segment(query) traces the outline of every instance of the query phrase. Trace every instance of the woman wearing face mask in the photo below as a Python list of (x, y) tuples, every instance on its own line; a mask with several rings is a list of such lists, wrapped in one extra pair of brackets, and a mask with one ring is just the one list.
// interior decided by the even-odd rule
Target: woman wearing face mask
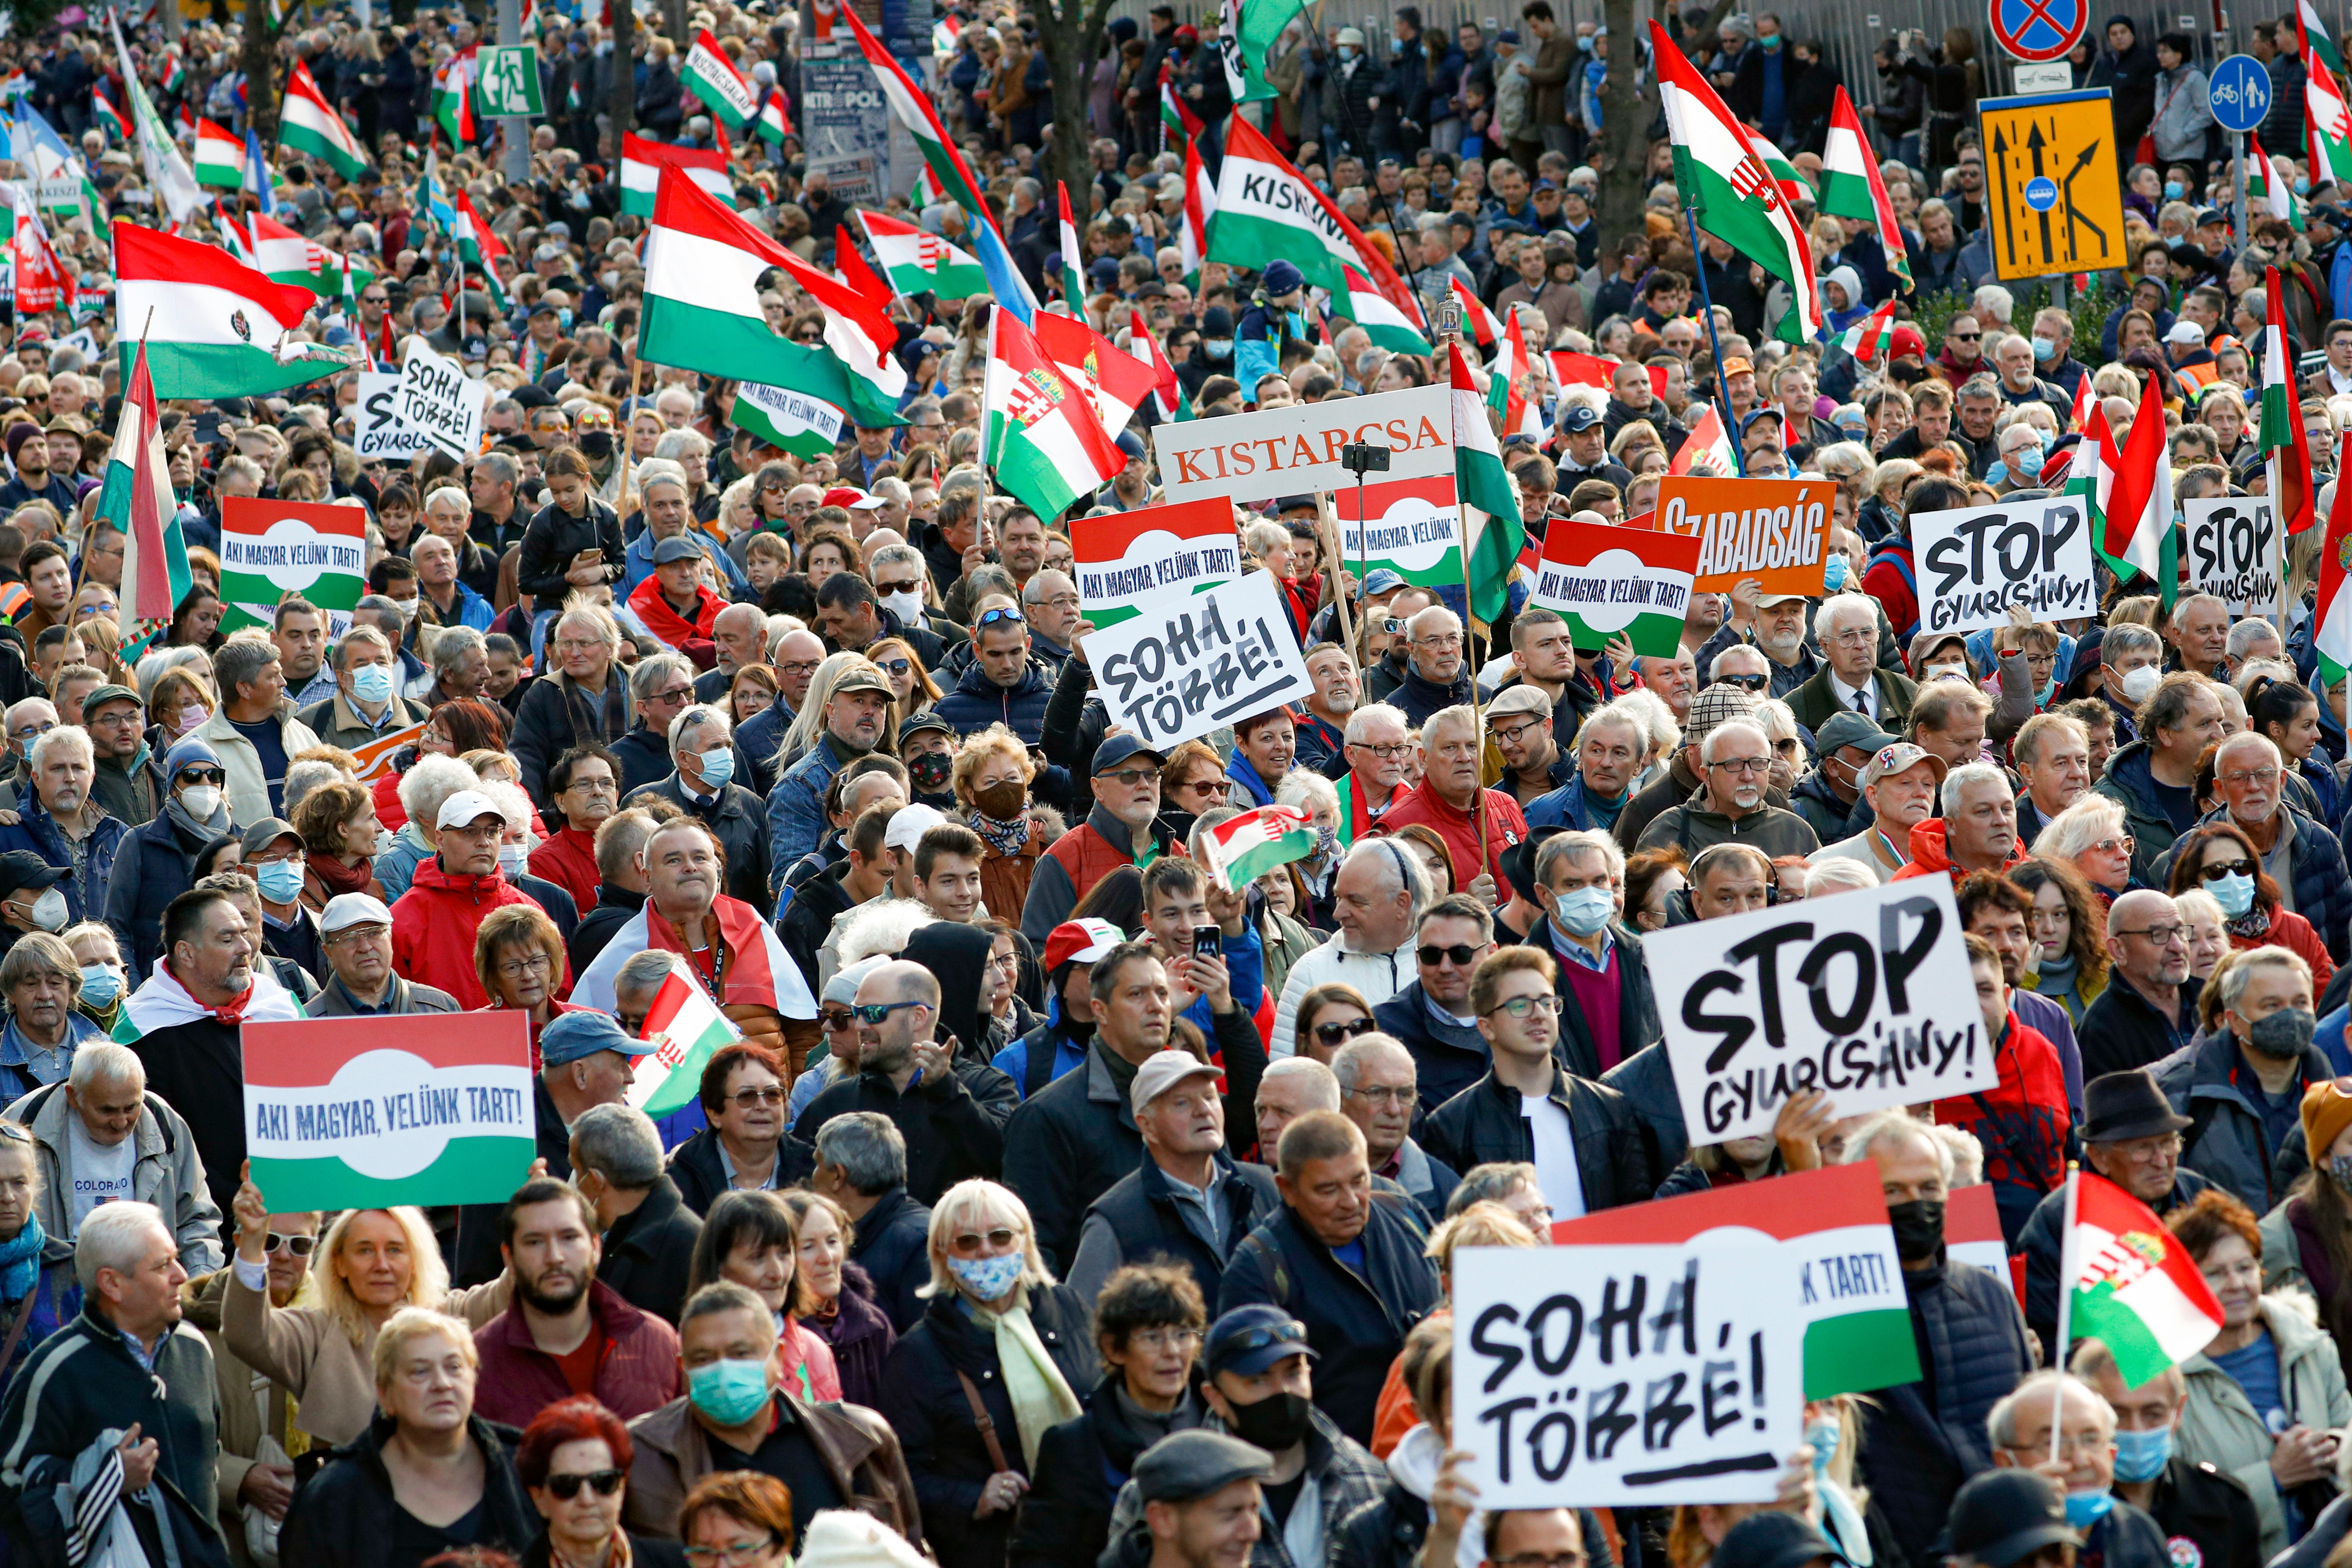
[[(2243, 1203), (2217, 1187), (2168, 1215), (2167, 1226), (2197, 1266), (2223, 1311), (2223, 1326), (2203, 1351), (2179, 1364), (2189, 1388), (2174, 1439), (2175, 1451), (2190, 1463), (2209, 1463), (2246, 1488), (2262, 1517), (2264, 1560), (2299, 1535), (2335, 1494), (2338, 1434), (2352, 1419), (2352, 1405), (2338, 1350), (2300, 1299), (2263, 1291), (2263, 1240), (2255, 1217)], [(2342, 1131), (2342, 1112), (2327, 1113), (2322, 1125)]]
[(129, 989), (119, 946), (112, 929), (95, 920), (68, 928), (60, 934), (73, 954), (82, 980), (75, 1003), (77, 1012), (98, 1027), (101, 1033), (110, 1035), (121, 1017), (122, 1000)]
[(1037, 860), (1064, 830), (1058, 813), (1030, 803), (1028, 791), (1038, 769), (1021, 740), (1003, 724), (993, 724), (969, 738), (954, 755), (950, 782), (959, 807), (957, 817), (981, 837), (985, 851), (981, 868), (982, 901), (987, 910), (1010, 913), (1023, 909)]
[(193, 738), (181, 741), (167, 753), (163, 769), (170, 792), (164, 809), (125, 839), (109, 883), (106, 920), (129, 959), (132, 974), (146, 976), (162, 952), (161, 924), (163, 910), (172, 899), (194, 885), (197, 856), (232, 831), (225, 793), (226, 771), (209, 744)]
[[(1013, 1192), (994, 1183), (974, 1178), (950, 1188), (934, 1209), (928, 1234), (931, 1274), (926, 1313), (892, 1352), (880, 1409), (898, 1436), (922, 1508), (924, 1530), (944, 1568), (1003, 1568), (1014, 1517), (1035, 1476), (1038, 1452), (1047, 1431), (1081, 1415), (1077, 1391), (1091, 1388), (1101, 1374), (1087, 1305), (1069, 1288), (1053, 1283), (1038, 1250), (1028, 1209)], [(966, 1386), (974, 1389), (992, 1425), (985, 1430), (975, 1422)]]
[(152, 722), (146, 737), (151, 749), (160, 756), (184, 737), (194, 733), (208, 721), (216, 703), (205, 679), (189, 669), (176, 668), (164, 671), (154, 681), (146, 702)]
[(2307, 919), (2282, 907), (2278, 885), (2262, 867), (2261, 858), (2245, 832), (2231, 821), (2202, 824), (2179, 838), (2174, 849), (2168, 891), (2175, 896), (2200, 887), (2221, 909), (2231, 948), (2242, 952), (2274, 945), (2298, 954), (2312, 967), (2314, 984), (2324, 988), (2336, 965)]
[(845, 1400), (873, 1408), (880, 1405), (885, 1367), (898, 1339), (890, 1320), (877, 1299), (876, 1285), (865, 1268), (847, 1259), (856, 1228), (845, 1209), (832, 1198), (797, 1187), (776, 1194), (792, 1215), (795, 1236), (795, 1278), (805, 1287), (806, 1300), (799, 1325), (830, 1348)]

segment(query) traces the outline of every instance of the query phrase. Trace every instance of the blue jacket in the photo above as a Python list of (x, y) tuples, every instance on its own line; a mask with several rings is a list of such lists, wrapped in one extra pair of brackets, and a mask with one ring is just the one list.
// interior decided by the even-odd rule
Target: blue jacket
[(1564, 785), (1528, 804), (1525, 816), (1530, 828), (1540, 826), (1565, 826), (1582, 831), (1613, 832), (1614, 819), (1603, 821), (1593, 810), (1581, 773), (1578, 773)]
[(1241, 786), (1253, 806), (1265, 806), (1274, 803), (1273, 793), (1251, 763), (1237, 748), (1228, 762), (1226, 771), (1228, 778)]
[(457, 596), (455, 619), (446, 619), (440, 624), (460, 626), (485, 632), (489, 630), (496, 618), (496, 610), (484, 596), (460, 580), (453, 584)]
[(186, 847), (168, 814), (163, 814), (131, 833), (117, 853), (124, 875), (110, 879), (103, 918), (113, 931), (134, 985), (147, 977), (163, 952), (161, 922), (163, 910), (174, 897), (193, 887), (194, 859), (203, 846)]
[(384, 893), (387, 905), (408, 890), (417, 866), (436, 853), (425, 841), (413, 822), (405, 824), (395, 833), (392, 847), (374, 858), (372, 868)]
[(1053, 681), (1034, 658), (1024, 668), (1020, 683), (1007, 689), (990, 679), (976, 659), (955, 686), (938, 701), (933, 710), (961, 736), (968, 736), (1001, 721), (1030, 747), (1041, 744), (1046, 706), (1052, 694)]
[(1051, 1083), (1079, 1066), (1086, 1060), (1087, 1046), (1073, 1039), (1064, 1027), (1062, 998), (1058, 992), (1048, 994), (1045, 1022), (997, 1052), (990, 1064), (1011, 1079), (1024, 1100), (1029, 1095), (1028, 1078), (1032, 1052), (1052, 1045), (1053, 1059), (1045, 1082)]
[(845, 763), (836, 754), (828, 732), (784, 773), (767, 795), (765, 815), (770, 839), (770, 875), (780, 885), (785, 870), (816, 847), (827, 826), (823, 805), (831, 782)]
[[(103, 815), (89, 837), (88, 881), (70, 875), (60, 884), (68, 899), (70, 922), (78, 923), (104, 915), (114, 861), (132, 829), (118, 817)], [(0, 851), (29, 850), (52, 868), (69, 868), (74, 864), (64, 833), (42, 805), (37, 794), (27, 792), (20, 805), (21, 820), (16, 825), (0, 827)]]
[[(2176, 1114), (2191, 1118), (2192, 1126), (2185, 1131), (2180, 1164), (2236, 1196), (2260, 1215), (2284, 1201), (2292, 1184), (2309, 1165), (2308, 1149), (2299, 1129), (2282, 1138), (2275, 1149), (2266, 1148), (2264, 1121), (2240, 1087), (2240, 1053), (2235, 1036), (2224, 1030), (2202, 1035), (2150, 1068)], [(2334, 1077), (2326, 1057), (2315, 1047), (2306, 1048), (2299, 1068), (2304, 1087)]]
[[(656, 542), (649, 528), (642, 528), (626, 547), (624, 554), (625, 574), (617, 595), (625, 604), (629, 595), (654, 572), (653, 550)], [(685, 536), (697, 542), (719, 571), (731, 595), (749, 592), (749, 581), (727, 552), (698, 528), (689, 526)]]

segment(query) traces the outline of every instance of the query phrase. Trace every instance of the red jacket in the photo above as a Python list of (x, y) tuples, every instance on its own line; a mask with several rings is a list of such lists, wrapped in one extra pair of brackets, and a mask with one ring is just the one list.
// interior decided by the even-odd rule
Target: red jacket
[[(1930, 817), (1915, 826), (1911, 831), (1909, 847), (1912, 861), (1888, 879), (1896, 880), (1940, 873), (1949, 876), (1956, 885), (1967, 874), (1955, 868), (1949, 858), (1946, 845), (1946, 821), (1939, 817)], [(2024, 861), (2027, 852), (2022, 840), (2018, 839), (2002, 870)]]
[(409, 889), (393, 905), (393, 962), (395, 972), (404, 979), (447, 992), (465, 1011), (485, 1008), (489, 1001), (479, 982), (475, 964), (475, 934), (482, 920), (496, 909), (532, 901), (499, 874), (451, 877), (443, 871), (436, 855), (418, 864)]
[[(591, 1316), (606, 1341), (595, 1368), (593, 1394), (625, 1422), (663, 1406), (684, 1392), (679, 1371), (679, 1341), (668, 1323), (635, 1307), (599, 1280), (591, 1284)], [(486, 1419), (523, 1427), (544, 1407), (573, 1394), (556, 1359), (536, 1347), (519, 1301), (474, 1333), (480, 1363), (474, 1412)]]
[(1467, 811), (1452, 807), (1424, 784), (1399, 798), (1380, 819), (1379, 830), (1388, 834), (1417, 822), (1433, 827), (1445, 841), (1451, 853), (1455, 888), (1465, 892), (1483, 868), (1492, 874), (1497, 890), (1508, 888), (1502, 859), (1510, 849), (1528, 837), (1528, 826), (1517, 802), (1505, 791), (1490, 788), (1482, 790), (1486, 859), (1481, 866), (1479, 825)]
[(571, 894), (578, 909), (583, 912), (596, 906), (601, 878), (594, 858), (593, 835), (568, 826), (544, 840), (530, 854), (528, 864), (530, 875), (556, 884)]
[(648, 576), (628, 598), (628, 607), (639, 616), (648, 630), (672, 648), (687, 657), (700, 670), (714, 667), (716, 656), (713, 630), (718, 615), (730, 602), (698, 584), (695, 611), (691, 621), (678, 614), (664, 596), (658, 576)]

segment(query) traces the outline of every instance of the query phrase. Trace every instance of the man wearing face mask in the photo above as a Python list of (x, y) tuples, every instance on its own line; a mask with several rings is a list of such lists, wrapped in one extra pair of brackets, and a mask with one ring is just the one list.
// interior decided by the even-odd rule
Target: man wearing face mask
[(2118, 748), (2128, 745), (2137, 738), (2137, 715), (2163, 678), (2164, 642), (2158, 633), (2146, 626), (2126, 623), (2107, 627), (2099, 641), (2100, 694), (2115, 714), (2115, 745)]
[(242, 868), (257, 882), (263, 924), (257, 933), (266, 952), (292, 961), (314, 980), (328, 971), (316, 919), (300, 901), (306, 861), (305, 846), (298, 831), (288, 822), (269, 817), (245, 829)]
[(335, 695), (298, 713), (298, 720), (316, 735), (321, 744), (350, 750), (362, 748), (390, 733), (420, 723), (426, 716), (398, 695), (399, 673), (388, 641), (373, 628), (355, 625), (347, 631), (334, 650)]
[(30, 932), (56, 933), (71, 923), (68, 896), (58, 884), (70, 878), (71, 871), (47, 864), (39, 855), (26, 849), (0, 851), (0, 953), (12, 950), (21, 936)]
[(1880, 1390), (1864, 1407), (1860, 1473), (1900, 1547), (1916, 1561), (1931, 1561), (1955, 1491), (1963, 1481), (1991, 1468), (1994, 1458), (1985, 1422), (1995, 1405), (2034, 1369), (2037, 1359), (2007, 1279), (1946, 1256), (1945, 1207), (1953, 1171), (1951, 1150), (1919, 1121), (1899, 1110), (1876, 1113), (1848, 1137), (1843, 1162), (1874, 1167), (1887, 1207), (1922, 1372), (1921, 1381)]
[(2082, 1535), (2084, 1553), (2115, 1568), (2164, 1568), (2178, 1561), (2168, 1549), (2165, 1532), (2144, 1511), (2114, 1493), (2117, 1453), (2116, 1412), (2095, 1389), (2073, 1373), (2045, 1369), (2024, 1379), (1995, 1406), (1988, 1419), (1995, 1467), (2043, 1471), (2056, 1451), (2064, 1468), (2057, 1479), (2063, 1489), (2066, 1521)]
[(110, 880), (104, 916), (134, 977), (147, 975), (162, 952), (158, 925), (166, 905), (194, 884), (194, 861), (200, 851), (232, 831), (225, 788), (226, 773), (208, 742), (191, 735), (167, 752), (163, 770), (169, 792), (161, 813), (130, 836), (118, 854), (119, 870)]
[(2312, 1043), (2315, 1024), (2310, 968), (2301, 957), (2281, 947), (2266, 946), (2227, 954), (2210, 980), (2221, 1002), (2221, 1026), (2155, 1064), (2154, 1077), (2177, 1113), (2196, 1119), (2181, 1154), (2181, 1164), (2233, 1194), (2259, 1214), (2268, 1214), (2311, 1163), (2299, 1121), (2304, 1093), (2311, 1085), (2332, 1080), (2333, 1068)]
[(2118, 1502), (2148, 1514), (2168, 1544), (2172, 1562), (2184, 1562), (2183, 1545), (2193, 1549), (2204, 1565), (2260, 1560), (2262, 1517), (2243, 1485), (2211, 1464), (2193, 1461), (2179, 1451), (2177, 1435), (2188, 1389), (2183, 1373), (2175, 1365), (2137, 1388), (2126, 1385), (2109, 1348), (2098, 1339), (2078, 1340), (2068, 1361), (2072, 1373), (2105, 1400), (2115, 1418), (2111, 1490)]
[(1535, 850), (1534, 868), (1544, 914), (1528, 934), (1526, 944), (1551, 953), (1558, 964), (1557, 991), (1563, 1002), (1558, 1051), (1572, 1073), (1593, 1080), (1656, 1041), (1662, 1030), (1640, 939), (1622, 921), (1623, 853), (1604, 831), (1570, 831), (1545, 840)]
[[(2274, 742), (2260, 733), (2240, 732), (2222, 740), (2213, 756), (2213, 788), (2221, 804), (2201, 821), (2232, 823), (2249, 837), (2260, 856), (2260, 867), (2280, 888), (2282, 907), (2303, 916), (2340, 963), (2352, 938), (2352, 876), (2336, 836), (2292, 805), (2284, 792), (2284, 757)], [(2251, 890), (2233, 887), (2223, 913), (2231, 920), (2243, 918), (2252, 905)], [(2168, 885), (2173, 857), (2168, 853), (2157, 868), (2157, 885)]]
[(629, 804), (643, 804), (649, 795), (663, 798), (702, 821), (717, 835), (726, 854), (727, 892), (767, 914), (773, 909), (769, 896), (768, 843), (761, 802), (748, 790), (733, 783), (735, 753), (725, 712), (717, 707), (698, 703), (681, 711), (669, 724), (667, 741), (674, 769), (669, 775), (637, 792)]

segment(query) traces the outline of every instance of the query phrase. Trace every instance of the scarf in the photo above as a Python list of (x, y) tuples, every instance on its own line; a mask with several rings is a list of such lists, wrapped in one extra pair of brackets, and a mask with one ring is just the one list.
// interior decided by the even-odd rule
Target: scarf
[(1000, 822), (975, 808), (968, 815), (971, 826), (999, 857), (1016, 858), (1026, 845), (1031, 835), (1032, 825), (1025, 813), (1008, 822)]
[(2225, 920), (2225, 931), (2233, 940), (2243, 939), (2258, 942), (2269, 933), (2273, 920), (2271, 908), (2257, 903), (2251, 906), (2247, 913), (2234, 921)]
[(172, 971), (168, 959), (157, 959), (149, 980), (120, 1005), (123, 1014), (122, 1026), (132, 1032), (124, 1037), (125, 1044), (159, 1030), (212, 1016), (224, 1024), (285, 1021), (307, 1016), (297, 999), (283, 988), (265, 963), (256, 963), (248, 990), (226, 1009), (215, 1009), (193, 998)]
[(0, 1243), (0, 1301), (13, 1303), (25, 1300), (37, 1282), (40, 1258), (47, 1239), (36, 1215), (28, 1215), (21, 1229), (13, 1237)]
[[(632, 1568), (632, 1555), (628, 1538), (625, 1531), (616, 1527), (604, 1550), (603, 1568)], [(550, 1568), (591, 1568), (595, 1560), (592, 1558), (583, 1563), (578, 1563), (557, 1549), (551, 1539), (549, 1542), (549, 1555)]]
[(219, 1006), (210, 1006), (194, 998), (170, 966), (170, 960), (159, 961), (163, 971), (179, 984), (192, 1005), (200, 1011), (208, 1012), (219, 1023), (232, 1026), (241, 1025), (247, 1006), (254, 994), (254, 988), (250, 984), (246, 991), (236, 995), (226, 1004)]
[(992, 1332), (1007, 1394), (1013, 1404), (1024, 1461), (1034, 1475), (1041, 1437), (1054, 1426), (1083, 1414), (1064, 1376), (1037, 1336), (1022, 1292), (1015, 1305), (998, 1314), (970, 1302), (971, 1321)]
[(365, 892), (374, 879), (372, 861), (363, 858), (356, 867), (346, 867), (335, 857), (322, 855), (308, 860), (309, 870), (316, 876), (330, 899), (342, 894)]

